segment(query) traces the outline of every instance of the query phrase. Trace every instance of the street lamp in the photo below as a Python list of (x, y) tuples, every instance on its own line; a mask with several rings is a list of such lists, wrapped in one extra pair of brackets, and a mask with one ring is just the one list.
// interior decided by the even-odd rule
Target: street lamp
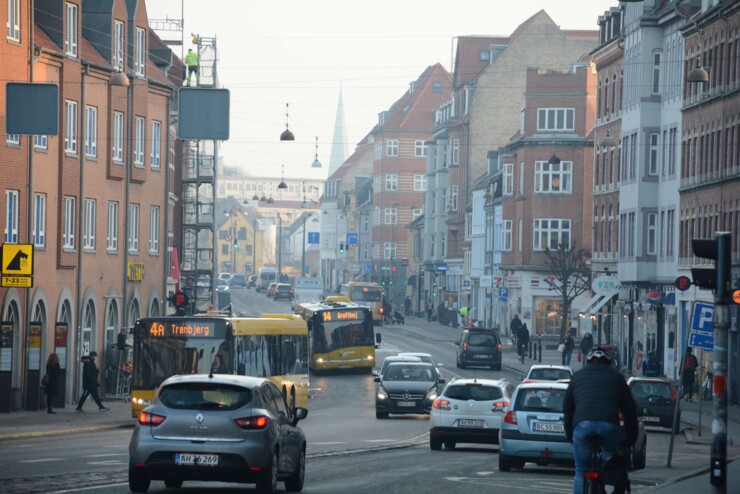
[(289, 130), (288, 125), (289, 127), (289, 115), (288, 108), (289, 110), (289, 105), (290, 104), (286, 103), (286, 115), (285, 113), (286, 119), (286, 129), (281, 133), (280, 137), (280, 141), (294, 141), (295, 139), (293, 133)]

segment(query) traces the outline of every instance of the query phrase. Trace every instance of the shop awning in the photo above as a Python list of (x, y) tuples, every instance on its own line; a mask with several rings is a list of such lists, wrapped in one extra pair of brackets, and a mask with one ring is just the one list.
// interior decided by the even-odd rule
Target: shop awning
[(591, 315), (597, 314), (600, 309), (607, 303), (611, 300), (612, 296), (602, 296), (601, 298), (596, 305), (595, 305), (590, 309), (588, 314)]
[(579, 313), (581, 313), (585, 314), (590, 310), (592, 306), (598, 302), (602, 297), (603, 296), (597, 294), (597, 295), (593, 296), (583, 307), (579, 309)]

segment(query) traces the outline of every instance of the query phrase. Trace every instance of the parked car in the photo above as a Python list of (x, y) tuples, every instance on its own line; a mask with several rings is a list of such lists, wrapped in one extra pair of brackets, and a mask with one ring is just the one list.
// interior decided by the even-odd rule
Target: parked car
[(129, 464), (128, 481), (131, 492), (147, 492), (152, 480), (163, 480), (167, 488), (179, 488), (186, 480), (255, 483), (259, 492), (275, 493), (277, 489), (277, 481), (284, 481), (288, 492), (299, 492), (304, 484), (306, 440), (303, 431), (296, 424), (306, 417), (308, 412), (305, 408), (297, 408), (292, 412), (279, 389), (269, 380), (247, 376), (194, 374), (173, 376), (162, 383), (152, 404), (140, 414), (129, 444)]
[(444, 379), (438, 376), (433, 365), (422, 362), (397, 362), (390, 364), (383, 375), (373, 379), (380, 384), (376, 391), (376, 418), (383, 419), (388, 417), (390, 413), (397, 414), (429, 414), (433, 402), (439, 395)]
[(504, 411), (509, 404), (515, 390), (514, 386), (506, 380), (474, 379), (453, 379), (444, 389), (442, 393), (433, 403), (430, 415), (430, 431), (429, 442), (431, 450), (440, 450), (443, 443), (446, 449), (453, 449), (457, 443), (469, 443), (498, 444), (500, 427)]
[[(542, 466), (549, 465), (565, 465), (570, 467), (574, 466), (572, 443), (565, 438), (563, 404), (568, 383), (560, 382), (541, 381), (521, 384), (516, 389), (509, 406), (504, 414), (499, 436), (499, 471), (507, 472), (514, 468), (523, 468), (526, 462), (532, 462)], [(634, 470), (645, 468), (647, 434), (640, 420), (637, 443), (630, 451), (630, 464)]]
[(220, 273), (219, 273), (217, 281), (225, 281), (227, 284), (230, 280), (232, 275), (232, 273), (228, 272), (222, 272)]
[(245, 275), (243, 274), (232, 274), (231, 278), (229, 283), (231, 287), (240, 288), (246, 288), (247, 284), (247, 280)]
[[(627, 381), (637, 405), (639, 415), (646, 426), (657, 426), (672, 429), (677, 396), (677, 390), (674, 384), (668, 379), (652, 377), (631, 377)], [(676, 423), (676, 432), (680, 432), (680, 408)]]
[(533, 364), (530, 368), (523, 382), (553, 381), (564, 380), (569, 380), (572, 376), (573, 372), (570, 366), (538, 364)]
[(257, 285), (258, 276), (256, 275), (250, 275), (248, 279), (248, 283), (247, 288), (250, 288), (258, 286)]
[(274, 300), (278, 300), (283, 299), (292, 300), (294, 295), (294, 291), (292, 285), (280, 283), (275, 286), (273, 296)]
[(502, 344), (499, 336), (496, 331), (488, 329), (467, 329), (462, 332), (459, 340), (455, 344), (458, 346), (457, 351), (456, 364), (458, 368), (465, 368), (468, 366), (489, 366), (494, 370), (501, 370), (502, 360)]
[(444, 366), (444, 364), (436, 361), (430, 353), (414, 352), (402, 352), (397, 354), (399, 356), (412, 356), (420, 358), (422, 362), (430, 363), (435, 366), (438, 375), (443, 377), (442, 369)]
[(269, 297), (273, 297), (275, 289), (278, 284), (279, 283), (273, 282), (271, 283), (270, 283), (266, 291), (266, 296)]
[(398, 362), (421, 362), (421, 359), (418, 357), (406, 355), (407, 356), (389, 356), (384, 359), (382, 364), (380, 370), (377, 371), (373, 370), (372, 373), (375, 376), (381, 377), (391, 363)]
[(225, 280), (223, 280), (219, 278), (217, 281), (217, 286), (216, 288), (218, 293), (220, 293), (229, 291), (229, 286), (230, 288), (229, 282)]

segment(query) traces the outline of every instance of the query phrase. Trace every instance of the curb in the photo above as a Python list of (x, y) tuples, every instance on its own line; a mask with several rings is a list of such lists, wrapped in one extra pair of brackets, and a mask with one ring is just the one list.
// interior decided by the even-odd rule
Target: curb
[(130, 428), (133, 428), (134, 424), (111, 424), (95, 426), (91, 426), (54, 430), (21, 432), (17, 433), (5, 434), (0, 435), (0, 441), (48, 436), (54, 436), (81, 433)]
[[(705, 466), (670, 479), (655, 486), (647, 489), (642, 492), (656, 492), (660, 490), (677, 484), (685, 480), (689, 479), (708, 473), (710, 469), (710, 466)], [(727, 460), (728, 464), (738, 460), (740, 460), (740, 455), (739, 455)]]

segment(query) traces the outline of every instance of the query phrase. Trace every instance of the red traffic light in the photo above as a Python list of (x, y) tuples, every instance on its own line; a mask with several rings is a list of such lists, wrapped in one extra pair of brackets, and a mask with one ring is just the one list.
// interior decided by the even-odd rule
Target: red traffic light
[(174, 303), (175, 307), (179, 309), (184, 307), (188, 304), (189, 300), (188, 299), (188, 295), (183, 292), (179, 291), (174, 294)]
[(397, 267), (395, 266), (391, 266), (391, 271), (395, 273), (396, 271), (397, 273)]
[(692, 283), (691, 279), (689, 277), (685, 276), (680, 276), (675, 280), (674, 285), (679, 291), (686, 291), (691, 287)]

